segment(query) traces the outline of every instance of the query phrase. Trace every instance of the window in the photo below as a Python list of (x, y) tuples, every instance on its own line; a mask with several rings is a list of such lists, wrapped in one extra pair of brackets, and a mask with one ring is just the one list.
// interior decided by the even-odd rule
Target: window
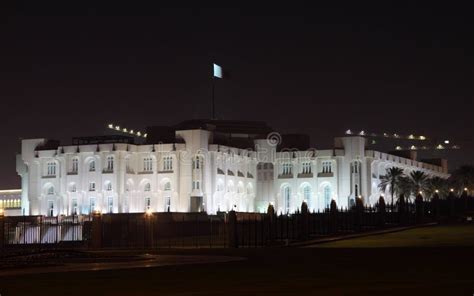
[(73, 158), (72, 161), (72, 171), (73, 173), (77, 173), (78, 171), (78, 160), (77, 158)]
[(149, 210), (151, 207), (151, 200), (148, 196), (146, 199), (145, 197), (145, 210)]
[(112, 186), (111, 182), (107, 182), (105, 187), (106, 191), (112, 191)]
[(200, 181), (193, 181), (192, 183), (192, 187), (193, 191), (194, 189), (199, 190), (200, 188)]
[(150, 183), (146, 183), (144, 186), (144, 191), (147, 192), (151, 191), (151, 184)]
[(95, 191), (96, 187), (95, 184), (96, 186), (95, 182), (90, 182), (89, 185), (89, 191)]
[(112, 156), (108, 156), (107, 159), (107, 168), (106, 170), (110, 172), (114, 170), (114, 157)]
[(202, 161), (200, 156), (196, 156), (194, 160), (193, 161), (193, 169), (200, 169), (201, 167)]
[(113, 197), (108, 197), (108, 213), (113, 213)]
[(165, 196), (165, 210), (166, 212), (170, 212), (171, 204), (171, 199), (168, 195), (166, 198)]
[(285, 204), (285, 212), (287, 213), (291, 212), (290, 211), (291, 193), (290, 188), (291, 187), (288, 186), (284, 187), (283, 192)]
[(72, 215), (77, 215), (78, 213), (78, 206), (77, 199), (72, 199)]
[(330, 161), (323, 161), (322, 164), (322, 169), (323, 167), (322, 173), (332, 173), (332, 162)]
[(171, 183), (170, 182), (166, 182), (164, 185), (164, 190), (167, 191), (171, 190)]
[(89, 207), (89, 213), (91, 213), (95, 211), (96, 209), (96, 203), (95, 198), (90, 198)]
[(310, 174), (312, 171), (311, 167), (311, 163), (309, 162), (303, 162), (302, 165), (302, 173), (305, 174)]
[(94, 172), (96, 168), (95, 167), (95, 162), (93, 159), (91, 162), (90, 160), (89, 166), (89, 170), (90, 172)]
[(353, 164), (352, 162), (351, 169), (352, 173), (359, 173), (360, 171), (360, 162), (354, 162)]
[(56, 174), (56, 163), (54, 162), (48, 162), (47, 165), (47, 176), (55, 176)]
[(218, 182), (217, 187), (217, 191), (223, 191), (224, 187), (224, 184), (222, 182)]
[(73, 183), (70, 185), (70, 192), (76, 192), (77, 190), (76, 185), (77, 184)]
[(163, 158), (163, 170), (165, 171), (169, 171), (173, 170), (172, 162), (172, 158), (171, 156), (167, 156)]
[(51, 199), (49, 202), (48, 200), (48, 216), (50, 216), (50, 217), (54, 216), (54, 203)]
[(292, 164), (290, 163), (283, 163), (282, 168), (282, 174), (285, 175), (291, 175), (292, 173)]
[(47, 193), (49, 195), (54, 195), (54, 186), (50, 186), (49, 188), (48, 186)]
[(146, 157), (148, 158), (144, 158), (143, 163), (143, 167), (145, 172), (152, 172), (153, 170), (153, 159), (150, 157)]
[(308, 185), (306, 185), (303, 189), (303, 197), (306, 202), (307, 202), (308, 205), (308, 207), (311, 201), (311, 187)]
[(326, 208), (328, 208), (330, 207), (331, 199), (331, 189), (329, 185), (326, 185), (323, 190), (324, 203)]

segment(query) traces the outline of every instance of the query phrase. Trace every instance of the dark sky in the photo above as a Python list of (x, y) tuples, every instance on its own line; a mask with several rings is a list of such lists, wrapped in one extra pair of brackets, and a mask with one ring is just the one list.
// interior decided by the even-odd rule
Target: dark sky
[(141, 6), (132, 0), (123, 5), (116, 2), (90, 5), (82, 1), (67, 1), (59, 6), (45, 6), (45, 1), (36, 1), (31, 5), (22, 4), (1, 8), (0, 29), (0, 130), (2, 137), (0, 160), (0, 188), (19, 187), (19, 180), (15, 171), (15, 154), (20, 150), (19, 138), (46, 137), (69, 142), (72, 136), (99, 135), (105, 132), (104, 125), (109, 122), (136, 129), (151, 125), (173, 124), (185, 119), (210, 117), (211, 65), (214, 61), (232, 72), (232, 80), (219, 81), (216, 89), (218, 117), (222, 119), (261, 120), (284, 132), (301, 132), (310, 134), (315, 148), (325, 148), (331, 145), (334, 136), (343, 133), (346, 129), (420, 134), (441, 139), (447, 138), (463, 146), (462, 150), (447, 154), (452, 164), (473, 163), (474, 27), (470, 7), (450, 6), (450, 1), (439, 7), (422, 5), (412, 1), (408, 7), (388, 3), (363, 6), (334, 1), (325, 6), (287, 1), (282, 4), (257, 4), (228, 7), (228, 1), (221, 1), (218, 7), (197, 0), (195, 6), (161, 6), (157, 0), (155, 6)]

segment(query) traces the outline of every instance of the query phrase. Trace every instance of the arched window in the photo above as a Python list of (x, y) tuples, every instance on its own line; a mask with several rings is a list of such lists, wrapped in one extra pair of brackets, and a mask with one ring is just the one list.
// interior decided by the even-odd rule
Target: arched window
[(105, 190), (108, 191), (112, 191), (112, 183), (110, 182), (106, 182), (105, 186)]
[(166, 182), (164, 185), (164, 190), (166, 191), (170, 191), (171, 189), (171, 183), (170, 182)]
[(48, 186), (47, 193), (49, 195), (54, 195), (55, 191), (54, 193), (54, 186), (50, 186), (49, 188)]
[(331, 200), (331, 196), (332, 194), (331, 189), (329, 185), (326, 185), (323, 189), (324, 204), (326, 208), (329, 208), (330, 206)]
[(95, 160), (91, 160), (89, 163), (89, 170), (90, 172), (94, 172), (96, 169)]
[(146, 183), (144, 186), (144, 191), (147, 192), (151, 191), (151, 184), (150, 183)]
[(78, 157), (77, 159), (76, 157), (72, 159), (72, 173), (77, 173), (78, 171)]
[(283, 193), (285, 208), (285, 212), (288, 213), (290, 212), (291, 196), (291, 190), (289, 186), (285, 186), (283, 189)]
[(107, 165), (106, 170), (110, 172), (114, 170), (114, 157), (112, 156), (108, 156), (107, 159)]
[(153, 159), (150, 157), (146, 157), (145, 159), (144, 157), (143, 163), (143, 167), (145, 172), (152, 172), (153, 170)]
[(303, 189), (303, 197), (306, 202), (309, 207), (311, 203), (311, 196), (312, 192), (311, 187), (310, 185), (306, 185)]

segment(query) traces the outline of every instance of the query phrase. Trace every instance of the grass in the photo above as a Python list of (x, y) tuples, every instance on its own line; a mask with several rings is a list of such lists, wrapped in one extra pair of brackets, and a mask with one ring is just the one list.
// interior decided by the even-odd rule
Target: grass
[(447, 247), (451, 246), (462, 247), (474, 247), (474, 226), (470, 225), (452, 225), (450, 226), (438, 226), (417, 228), (408, 230), (380, 235), (369, 236), (346, 240), (337, 241), (318, 245), (316, 247), (331, 248), (376, 248), (399, 247)]
[[(364, 295), (370, 294), (379, 295), (472, 295), (474, 291), (474, 257), (472, 253), (474, 226), (446, 226), (416, 229), (408, 231), (332, 243), (323, 248), (297, 248), (188, 250), (163, 250), (158, 253), (200, 254), (205, 255), (209, 254), (239, 256), (246, 257), (246, 261), (213, 264), (172, 266), (144, 269), (30, 275), (18, 277), (0, 278), (0, 292), (1, 296), (16, 295), (215, 295)], [(349, 244), (351, 248), (334, 245), (342, 243)]]

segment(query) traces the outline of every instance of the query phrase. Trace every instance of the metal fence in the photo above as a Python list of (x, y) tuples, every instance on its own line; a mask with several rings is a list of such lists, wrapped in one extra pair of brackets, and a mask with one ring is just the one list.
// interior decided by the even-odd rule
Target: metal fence
[(460, 198), (436, 199), (425, 201), (408, 202), (403, 204), (347, 209), (332, 208), (321, 212), (308, 212), (285, 215), (254, 213), (237, 213), (233, 212), (210, 215), (203, 213), (139, 213), (117, 214), (97, 214), (92, 216), (50, 217), (36, 216), (0, 217), (0, 248), (24, 246), (44, 246), (86, 248), (205, 248), (246, 247), (257, 247), (287, 244), (292, 241), (298, 241), (327, 236), (355, 233), (398, 226), (435, 221), (440, 222), (458, 221), (467, 215), (474, 216), (474, 198), (465, 196)]

